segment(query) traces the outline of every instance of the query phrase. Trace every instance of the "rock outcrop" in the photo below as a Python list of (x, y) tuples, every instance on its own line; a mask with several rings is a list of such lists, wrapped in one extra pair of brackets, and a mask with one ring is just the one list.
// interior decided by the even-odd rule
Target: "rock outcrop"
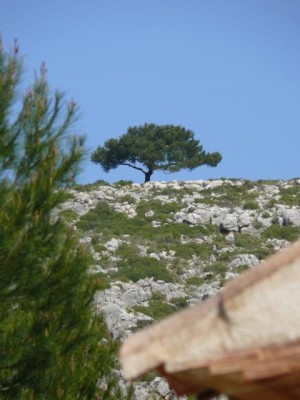
[[(101, 283), (94, 300), (95, 311), (103, 314), (113, 337), (121, 341), (132, 332), (184, 307), (193, 305), (217, 293), (227, 281), (248, 268), (253, 268), (269, 255), (287, 246), (300, 235), (300, 179), (287, 181), (263, 181), (227, 180), (172, 182), (150, 182), (146, 184), (110, 185), (87, 185), (68, 190), (69, 200), (64, 203), (59, 211), (77, 231), (81, 241), (89, 248), (94, 261), (89, 271), (97, 275)], [(135, 399), (177, 399), (164, 380), (150, 376), (147, 382), (135, 383)], [(126, 386), (119, 371), (120, 384), (126, 391)]]

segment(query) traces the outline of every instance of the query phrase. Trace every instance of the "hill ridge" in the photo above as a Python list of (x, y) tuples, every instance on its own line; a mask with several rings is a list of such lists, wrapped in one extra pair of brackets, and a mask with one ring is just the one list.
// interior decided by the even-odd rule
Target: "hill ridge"
[[(102, 181), (91, 185), (78, 185), (66, 191), (66, 201), (58, 212), (77, 230), (80, 241), (90, 248), (91, 256), (91, 272), (100, 286), (94, 300), (95, 310), (104, 314), (109, 330), (114, 338), (121, 340), (136, 330), (182, 308), (202, 301), (218, 292), (226, 282), (248, 268), (252, 268), (274, 252), (286, 247), (300, 236), (300, 179), (268, 181), (254, 181), (235, 179), (158, 182), (139, 184), (123, 181), (111, 185)], [(154, 378), (150, 375), (149, 382), (135, 384), (135, 398), (176, 399), (161, 378)]]

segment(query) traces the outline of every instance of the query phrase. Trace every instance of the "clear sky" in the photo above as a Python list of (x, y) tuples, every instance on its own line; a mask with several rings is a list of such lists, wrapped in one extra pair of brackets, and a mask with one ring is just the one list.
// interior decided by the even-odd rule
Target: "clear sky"
[[(286, 179), (300, 177), (300, 0), (46, 0), (0, 0), (0, 31), (6, 48), (11, 47), (15, 37), (20, 42), (21, 54), (25, 55), (26, 83), (33, 80), (33, 71), (45, 61), (51, 87), (63, 91), (80, 105), (80, 119), (77, 125), (78, 131), (87, 135), (87, 147), (91, 151), (111, 137), (119, 137), (131, 126), (148, 123), (181, 125), (193, 131), (208, 152), (219, 151), (223, 156), (222, 162), (215, 168), (204, 167), (167, 175), (161, 172), (155, 172), (151, 180), (188, 180), (213, 178)], [(143, 183), (143, 174), (126, 167), (120, 167), (107, 174), (87, 158), (80, 179), (83, 184), (101, 179), (114, 182), (123, 178)]]

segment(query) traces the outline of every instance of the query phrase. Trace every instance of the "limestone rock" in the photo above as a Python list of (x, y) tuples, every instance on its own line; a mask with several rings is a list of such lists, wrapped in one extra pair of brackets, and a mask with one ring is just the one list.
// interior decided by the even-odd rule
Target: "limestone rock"
[(108, 250), (113, 251), (113, 252), (116, 251), (123, 242), (124, 241), (114, 238), (111, 239), (111, 240), (105, 243), (105, 247), (106, 246)]
[(154, 216), (154, 214), (153, 210), (149, 210), (149, 211), (145, 213), (145, 217), (148, 218)]
[(235, 237), (233, 232), (230, 232), (230, 233), (226, 235), (225, 240), (226, 238), (226, 242), (231, 243), (233, 243), (235, 241)]
[(253, 216), (252, 219), (250, 215), (248, 212), (242, 212), (242, 213), (238, 215), (237, 219), (238, 227), (241, 228), (249, 226), (253, 220)]
[(232, 261), (229, 265), (232, 268), (236, 268), (242, 265), (252, 267), (258, 264), (259, 262), (258, 258), (255, 255), (251, 254), (240, 254), (239, 256)]
[(282, 217), (283, 221), (283, 225), (292, 225), (298, 227), (300, 227), (300, 210), (292, 208), (293, 209), (284, 209), (280, 210), (278, 214)]
[(238, 232), (239, 230), (238, 220), (236, 216), (232, 214), (228, 215), (227, 215), (221, 223), (221, 228), (222, 230), (227, 231)]
[(209, 213), (204, 209), (197, 209), (195, 212), (187, 214), (183, 221), (193, 225), (205, 225), (210, 223), (210, 213)]
[(191, 291), (191, 299), (187, 300), (190, 305), (192, 305), (196, 304), (216, 294), (220, 289), (220, 287), (219, 282), (214, 282), (210, 284), (204, 284), (196, 288)]
[(150, 385), (158, 394), (164, 398), (169, 394), (170, 394), (171, 391), (166, 381), (163, 379), (159, 377), (156, 377), (150, 384)]

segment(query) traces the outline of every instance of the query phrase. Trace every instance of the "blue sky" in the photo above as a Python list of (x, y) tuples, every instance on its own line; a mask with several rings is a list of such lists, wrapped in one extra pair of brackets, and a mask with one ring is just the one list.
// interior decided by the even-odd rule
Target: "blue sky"
[[(63, 91), (80, 105), (80, 118), (76, 131), (87, 134), (87, 148), (91, 151), (111, 137), (119, 137), (131, 126), (148, 123), (181, 125), (193, 131), (208, 152), (219, 151), (223, 156), (222, 162), (215, 168), (204, 167), (167, 175), (155, 172), (151, 180), (188, 180), (213, 178), (286, 179), (300, 176), (300, 0), (294, 0), (58, 0), (0, 0), (0, 30), (6, 49), (12, 46), (14, 38), (18, 39), (24, 59), (26, 76), (25, 85), (29, 83), (42, 62), (46, 63), (51, 87)], [(121, 167), (106, 174), (87, 158), (80, 176), (80, 182), (87, 183), (102, 179), (113, 182), (123, 178), (143, 183), (143, 174), (126, 167)]]

